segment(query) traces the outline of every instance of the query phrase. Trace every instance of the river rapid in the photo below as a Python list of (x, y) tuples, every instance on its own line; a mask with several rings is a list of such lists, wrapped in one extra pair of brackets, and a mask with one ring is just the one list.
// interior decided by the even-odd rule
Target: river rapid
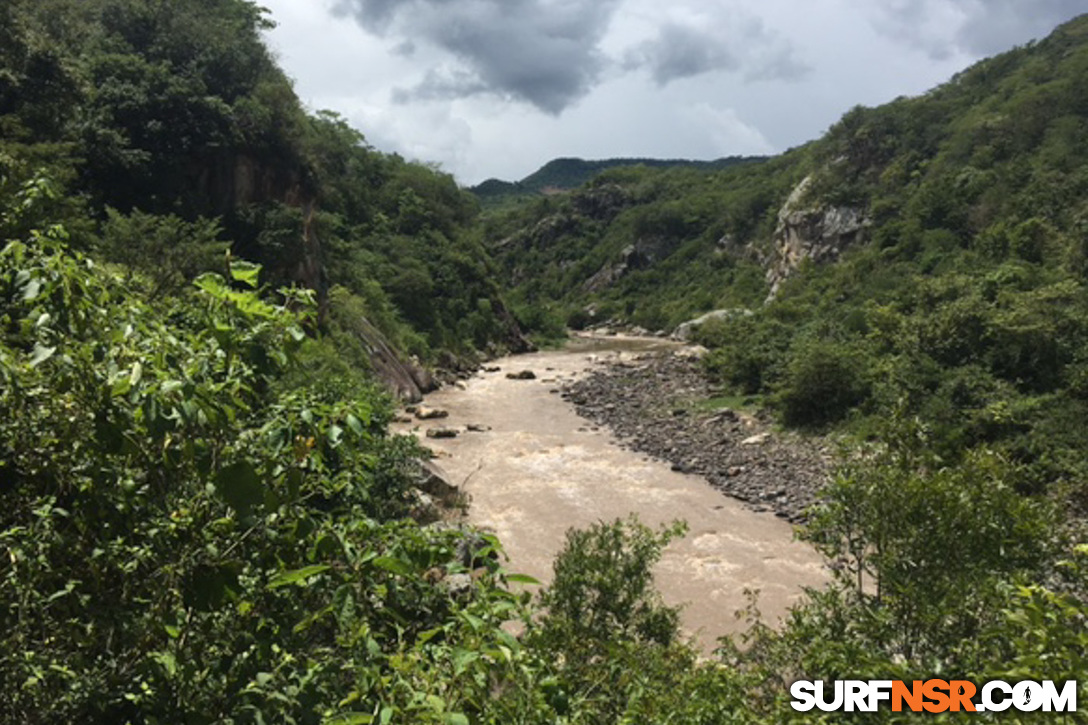
[[(621, 447), (610, 432), (579, 417), (571, 404), (561, 398), (557, 390), (595, 367), (650, 352), (679, 350), (676, 344), (657, 339), (580, 337), (572, 339), (564, 349), (508, 357), (488, 364), (500, 370), (479, 373), (459, 386), (449, 386), (428, 396), (424, 406), (449, 411), (447, 419), (398, 425), (400, 432), (415, 432), (436, 454), (438, 463), (470, 498), (468, 522), (499, 535), (509, 558), (508, 569), (549, 582), (554, 558), (562, 548), (567, 530), (634, 514), (651, 527), (683, 518), (690, 527), (686, 537), (670, 544), (655, 571), (656, 585), (669, 605), (682, 605), (681, 625), (709, 653), (719, 637), (743, 630), (746, 624), (735, 615), (747, 604), (746, 589), (759, 591), (758, 606), (766, 622), (777, 622), (801, 595), (803, 587), (821, 587), (829, 578), (819, 555), (808, 545), (795, 540), (793, 526), (769, 513), (758, 513), (714, 489), (701, 477), (674, 472), (669, 464)], [(459, 429), (458, 437), (446, 439), (425, 438), (427, 428)], [(536, 380), (514, 380), (506, 374), (533, 370)], [(471, 424), (484, 432), (466, 430)]]

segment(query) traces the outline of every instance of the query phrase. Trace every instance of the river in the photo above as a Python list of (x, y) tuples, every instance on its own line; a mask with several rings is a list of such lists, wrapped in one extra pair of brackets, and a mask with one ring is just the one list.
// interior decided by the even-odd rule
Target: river
[[(709, 653), (718, 638), (746, 628), (735, 615), (747, 602), (744, 590), (759, 590), (758, 606), (766, 622), (777, 622), (801, 595), (803, 586), (819, 587), (828, 580), (821, 558), (811, 547), (795, 539), (792, 526), (769, 513), (758, 513), (713, 489), (700, 477), (674, 472), (669, 465), (621, 447), (607, 430), (599, 429), (577, 415), (571, 405), (556, 394), (558, 388), (595, 366), (678, 345), (653, 338), (574, 338), (564, 349), (514, 356), (492, 362), (500, 371), (479, 373), (459, 387), (449, 386), (426, 397), (425, 406), (449, 411), (449, 418), (398, 426), (422, 437), (428, 427), (453, 427), (463, 431), (454, 439), (423, 439), (437, 455), (436, 461), (469, 496), (468, 521), (499, 536), (509, 557), (508, 569), (549, 582), (555, 555), (563, 548), (566, 530), (636, 514), (651, 527), (680, 518), (688, 522), (689, 534), (669, 546), (655, 571), (656, 585), (669, 605), (682, 605), (681, 625)], [(536, 380), (510, 380), (506, 373), (533, 370)], [(489, 429), (484, 432), (466, 431), (469, 424)]]

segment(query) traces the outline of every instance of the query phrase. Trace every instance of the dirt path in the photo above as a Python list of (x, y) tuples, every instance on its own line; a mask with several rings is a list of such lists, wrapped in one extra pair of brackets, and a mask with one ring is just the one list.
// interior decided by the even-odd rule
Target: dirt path
[[(827, 580), (820, 558), (810, 547), (794, 540), (792, 526), (769, 513), (758, 513), (713, 489), (703, 478), (672, 471), (669, 465), (620, 447), (607, 429), (597, 427), (577, 415), (572, 405), (561, 398), (557, 389), (606, 361), (629, 358), (634, 354), (668, 346), (664, 341), (610, 338), (573, 340), (566, 350), (535, 353), (495, 361), (498, 371), (479, 374), (464, 383), (464, 389), (449, 387), (428, 396), (425, 406), (449, 411), (449, 418), (399, 426), (423, 436), (427, 428), (447, 427), (461, 430), (457, 438), (425, 441), (438, 455), (438, 462), (470, 496), (469, 521), (498, 535), (510, 556), (509, 569), (549, 581), (552, 561), (561, 548), (567, 529), (628, 516), (633, 511), (649, 526), (684, 518), (690, 527), (686, 538), (670, 545), (656, 571), (656, 583), (668, 604), (683, 604), (682, 624), (710, 651), (718, 637), (744, 628), (733, 615), (746, 604), (745, 589), (760, 590), (759, 607), (768, 621), (776, 621), (806, 586), (818, 586)], [(514, 380), (506, 375), (526, 370), (535, 372), (536, 380)], [(490, 429), (483, 432), (467, 431), (469, 424)]]

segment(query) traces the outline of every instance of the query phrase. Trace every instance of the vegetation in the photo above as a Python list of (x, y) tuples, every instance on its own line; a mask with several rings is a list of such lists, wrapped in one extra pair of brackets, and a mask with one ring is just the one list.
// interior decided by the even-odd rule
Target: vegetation
[(670, 328), (714, 307), (748, 307), (758, 305), (767, 295), (762, 269), (755, 257), (734, 253), (752, 238), (769, 238), (774, 229), (774, 216), (784, 198), (801, 177), (793, 156), (708, 173), (689, 168), (650, 169), (645, 167), (618, 168), (604, 172), (587, 185), (567, 195), (542, 198), (528, 205), (490, 212), (483, 221), (485, 240), (513, 289), (510, 297), (515, 308), (551, 306), (553, 316), (575, 328), (616, 318), (650, 330)]
[(575, 189), (585, 184), (601, 173), (610, 169), (637, 166), (652, 168), (666, 168), (681, 167), (708, 170), (722, 169), (741, 164), (763, 161), (766, 157), (738, 157), (734, 156), (710, 161), (649, 159), (641, 158), (617, 158), (591, 161), (575, 158), (554, 159), (530, 175), (517, 182), (509, 182), (490, 178), (470, 190), (488, 207), (525, 201), (540, 194)]
[[(1017, 489), (1027, 494), (1072, 486), (1074, 502), (1083, 506), (1084, 455), (1082, 373), (1086, 315), (1083, 252), (1088, 217), (1088, 129), (1082, 91), (1088, 67), (1087, 22), (1082, 18), (1067, 23), (1046, 40), (984, 61), (924, 96), (850, 111), (825, 137), (771, 160), (708, 173), (692, 169), (619, 168), (606, 171), (579, 190), (485, 217), (484, 237), (511, 285), (514, 309), (534, 308), (537, 316), (522, 315), (530, 328), (581, 327), (602, 321), (664, 331), (711, 309), (745, 309), (752, 313), (727, 316), (702, 326), (698, 340), (711, 349), (707, 370), (727, 394), (757, 396), (785, 425), (814, 431), (841, 430), (863, 440), (877, 435), (878, 424), (898, 409), (925, 422), (933, 432), (932, 445), (950, 464), (976, 448), (992, 448), (1017, 465)], [(843, 209), (867, 221), (859, 240), (844, 244), (836, 264), (803, 263), (767, 303), (766, 270), (784, 239), (779, 212), (804, 178), (809, 180), (793, 208), (818, 215)]]
[[(17, 0), (5, 5), (0, 60), (0, 151), (16, 163), (41, 171), (70, 198), (68, 213), (54, 219), (67, 223), (75, 248), (96, 251), (104, 258), (165, 276), (154, 283), (174, 288), (214, 266), (216, 246), (228, 242), (234, 254), (263, 264), (264, 280), (272, 284), (299, 283), (317, 291), (323, 312), (331, 286), (344, 288), (337, 299), (369, 314), (380, 331), (426, 362), (438, 362), (439, 353), (461, 357), (522, 344), (515, 324), (506, 311), (488, 259), (472, 235), (477, 203), (448, 176), (429, 167), (378, 152), (334, 113), (306, 114), (259, 36), (270, 24), (264, 9), (244, 0), (150, 3), (145, 0)], [(183, 249), (179, 234), (193, 239)]]
[[(689, 168), (612, 167), (579, 190), (478, 216), (476, 202), (435, 169), (379, 153), (334, 113), (306, 114), (260, 40), (266, 13), (246, 0), (17, 0), (0, 5), (0, 721), (26, 723), (810, 723), (788, 705), (794, 679), (923, 679), (937, 672), (972, 679), (1079, 679), (1088, 664), (1088, 549), (1079, 544), (1085, 501), (1086, 327), (1088, 18), (1069, 23), (1044, 42), (983, 62), (927, 96), (849, 113), (825, 138), (776, 159), (710, 172)], [(771, 407), (788, 427), (836, 432), (850, 448), (803, 534), (831, 562), (836, 577), (772, 629), (753, 610), (743, 649), (727, 640), (712, 659), (700, 658), (652, 587), (652, 567), (681, 524), (654, 531), (631, 519), (570, 532), (552, 583), (535, 599), (510, 587), (534, 582), (505, 571), (495, 538), (416, 522), (415, 470), (424, 450), (388, 432), (393, 403), (369, 371), (373, 327), (404, 354), (444, 363), (518, 342), (517, 326), (504, 304), (499, 276), (511, 282), (514, 313), (542, 335), (612, 317), (664, 328), (715, 306), (752, 309), (702, 327), (708, 371), (728, 394)], [(862, 210), (873, 231), (832, 265), (802, 265), (767, 305), (763, 268), (784, 199), (809, 176), (808, 205)]]
[[(1033, 662), (1020, 675), (1074, 673), (1045, 663), (1068, 662), (1084, 631), (1073, 620), (1084, 608), (1083, 548), (1072, 554), (1064, 535), (1079, 537), (1087, 501), (1082, 373), (1088, 295), (1082, 265), (1086, 212), (1088, 17), (1066, 23), (1047, 39), (982, 62), (924, 96), (849, 112), (825, 137), (764, 163), (721, 171), (610, 169), (573, 193), (488, 214), (485, 236), (522, 306), (550, 305), (551, 316), (576, 327), (603, 322), (666, 330), (711, 309), (745, 308), (701, 326), (696, 339), (710, 349), (705, 368), (724, 396), (737, 396), (770, 409), (784, 426), (837, 436), (847, 449), (845, 467), (814, 514), (806, 534), (837, 566), (840, 582), (799, 608), (781, 633), (755, 626), (749, 649), (735, 667), (772, 678), (766, 701), (775, 700), (794, 677), (922, 677), (931, 672), (995, 673), (1005, 661)], [(807, 177), (791, 208), (821, 217), (829, 211), (849, 212), (866, 221), (863, 233), (837, 251), (836, 263), (803, 262), (769, 300), (764, 274), (785, 239), (779, 212)], [(1008, 632), (1014, 620), (1034, 629), (1027, 641)]]
[[(870, 241), (850, 249), (836, 265), (807, 265), (783, 286), (777, 298), (750, 317), (721, 320), (704, 328), (701, 339), (715, 350), (708, 361), (711, 373), (729, 387), (763, 395), (787, 424), (815, 428), (835, 425), (862, 438), (878, 435), (878, 422), (897, 410), (924, 421), (931, 431), (930, 447), (949, 465), (982, 448), (997, 451), (1015, 464), (1015, 485), (1023, 493), (1063, 490), (1074, 505), (1083, 506), (1085, 430), (1076, 422), (1085, 414), (1079, 381), (1085, 340), (1086, 290), (1080, 262), (1088, 188), (1084, 171), (1088, 141), (1080, 85), (1088, 59), (1084, 18), (1065, 25), (1041, 43), (982, 62), (926, 96), (874, 109), (854, 109), (811, 149), (814, 203), (850, 203), (874, 222)], [(1029, 112), (1044, 97), (1046, 111)]]

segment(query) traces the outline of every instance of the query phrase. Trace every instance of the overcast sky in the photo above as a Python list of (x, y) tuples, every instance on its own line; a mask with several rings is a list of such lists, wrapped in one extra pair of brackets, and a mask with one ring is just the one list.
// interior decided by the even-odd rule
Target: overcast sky
[(1058, 24), (1088, 9), (1086, 0), (592, 0), (261, 0), (278, 24), (268, 40), (309, 108), (334, 110), (345, 116), (375, 147), (439, 165), (467, 185), (492, 177), (517, 181), (555, 157), (607, 158), (621, 156), (710, 159), (724, 156), (777, 153), (819, 136), (848, 109), (924, 92), (979, 59), (1046, 35)]

